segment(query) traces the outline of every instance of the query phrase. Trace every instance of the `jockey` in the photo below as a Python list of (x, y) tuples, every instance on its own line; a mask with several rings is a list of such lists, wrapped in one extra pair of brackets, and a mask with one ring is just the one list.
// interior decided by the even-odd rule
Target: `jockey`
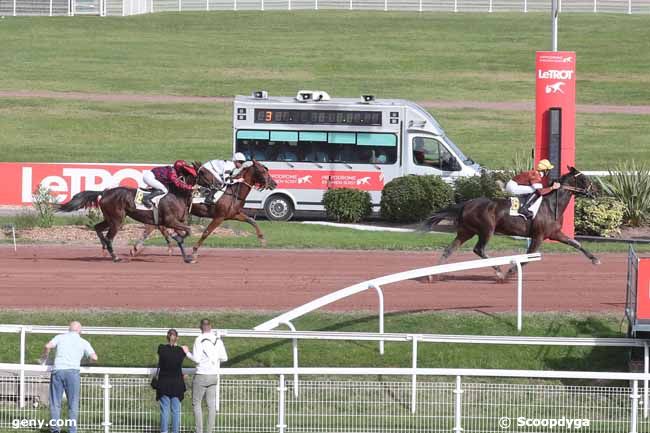
[[(240, 168), (246, 160), (246, 156), (240, 152), (234, 154), (232, 161), (228, 160), (215, 160), (210, 162), (207, 168), (213, 176), (215, 180), (215, 187), (218, 189), (222, 189), (225, 182), (228, 181), (235, 170)], [(210, 193), (205, 200), (205, 204), (214, 204), (214, 194)]]
[(554, 167), (547, 159), (542, 159), (537, 165), (536, 169), (522, 172), (518, 174), (506, 184), (506, 191), (512, 195), (530, 195), (520, 209), (520, 213), (529, 218), (533, 218), (534, 213), (528, 208), (536, 201), (535, 198), (540, 197), (560, 188), (559, 182), (554, 182), (551, 187), (543, 187), (543, 181)]
[(195, 189), (195, 185), (186, 182), (180, 177), (188, 173), (196, 179), (197, 173), (193, 166), (183, 160), (177, 160), (173, 166), (164, 166), (156, 167), (143, 173), (143, 179), (144, 183), (153, 188), (152, 192), (144, 197), (143, 204), (148, 207), (152, 207), (152, 199), (157, 196), (167, 194), (168, 190), (167, 186), (172, 184), (182, 190), (191, 190)]

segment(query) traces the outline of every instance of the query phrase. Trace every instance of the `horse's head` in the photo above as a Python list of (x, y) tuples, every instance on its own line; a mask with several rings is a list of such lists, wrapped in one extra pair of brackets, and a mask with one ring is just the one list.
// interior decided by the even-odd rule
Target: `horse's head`
[(562, 188), (572, 192), (578, 195), (582, 195), (589, 198), (595, 198), (596, 190), (595, 185), (591, 179), (583, 173), (571, 166), (566, 166), (569, 172), (560, 177), (559, 181), (562, 186)]
[(267, 167), (255, 160), (244, 162), (238, 173), (233, 177), (241, 178), (249, 185), (256, 187), (261, 190), (267, 189), (271, 190), (277, 188), (277, 183), (272, 178)]

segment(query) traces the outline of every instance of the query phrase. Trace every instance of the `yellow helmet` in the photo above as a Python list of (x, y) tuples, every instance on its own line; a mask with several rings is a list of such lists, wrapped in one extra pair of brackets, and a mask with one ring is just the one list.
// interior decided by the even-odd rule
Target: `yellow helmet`
[(541, 171), (550, 170), (554, 168), (554, 167), (550, 162), (550, 161), (546, 159), (541, 159), (537, 165), (537, 170)]

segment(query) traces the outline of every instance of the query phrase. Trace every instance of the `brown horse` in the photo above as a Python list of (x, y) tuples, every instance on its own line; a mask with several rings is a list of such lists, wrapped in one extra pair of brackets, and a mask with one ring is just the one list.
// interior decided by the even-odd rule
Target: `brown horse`
[[(270, 175), (267, 167), (257, 161), (247, 161), (230, 179), (242, 181), (228, 184), (224, 190), (224, 194), (215, 204), (207, 205), (203, 203), (192, 204), (191, 214), (199, 217), (212, 219), (200, 238), (193, 248), (193, 253), (197, 258), (198, 250), (208, 236), (225, 220), (234, 220), (246, 222), (255, 228), (258, 239), (264, 246), (265, 242), (264, 236), (255, 220), (243, 212), (244, 203), (248, 195), (253, 188), (264, 189), (274, 189), (277, 185)], [(208, 162), (197, 169), (198, 178), (197, 183), (209, 190), (208, 194), (213, 194), (218, 188), (215, 178), (206, 167)], [(142, 236), (132, 248), (131, 255), (138, 255), (142, 250), (144, 242), (157, 227), (151, 225), (147, 225)], [(171, 244), (166, 231), (161, 228), (161, 232), (166, 240), (171, 254)]]
[[(103, 251), (107, 250), (115, 263), (121, 260), (114, 252), (112, 242), (122, 225), (124, 218), (128, 216), (140, 222), (147, 224), (155, 224), (153, 210), (138, 210), (135, 203), (136, 189), (124, 187), (117, 187), (101, 191), (84, 191), (77, 194), (68, 202), (58, 207), (58, 211), (69, 212), (84, 208), (98, 206), (102, 212), (104, 220), (95, 225), (94, 228), (101, 243)], [(185, 238), (190, 235), (190, 227), (186, 224), (192, 197), (192, 191), (181, 190), (170, 184), (169, 193), (159, 201), (158, 210), (158, 225), (174, 231), (173, 239), (177, 242), (186, 263), (195, 263), (191, 255), (186, 254), (183, 244)], [(194, 184), (196, 179), (189, 175), (183, 179), (186, 183)], [(103, 235), (107, 229), (107, 235)]]
[[(529, 237), (531, 241), (527, 253), (537, 252), (545, 239), (555, 240), (578, 249), (595, 264), (600, 264), (599, 259), (582, 247), (580, 243), (564, 234), (561, 229), (563, 214), (573, 195), (577, 194), (593, 198), (594, 186), (591, 180), (573, 167), (568, 167), (569, 172), (559, 178), (560, 188), (545, 196), (536, 217), (532, 221), (519, 216), (509, 216), (510, 199), (497, 199), (477, 198), (439, 211), (433, 214), (426, 222), (431, 227), (446, 219), (455, 220), (457, 230), (456, 239), (446, 248), (438, 264), (445, 263), (452, 253), (468, 240), (477, 235), (479, 239), (472, 251), (482, 258), (489, 258), (485, 252), (486, 245), (494, 234)], [(515, 272), (516, 267), (512, 266), (504, 277), (499, 267), (494, 267), (497, 273), (497, 278), (502, 281)]]

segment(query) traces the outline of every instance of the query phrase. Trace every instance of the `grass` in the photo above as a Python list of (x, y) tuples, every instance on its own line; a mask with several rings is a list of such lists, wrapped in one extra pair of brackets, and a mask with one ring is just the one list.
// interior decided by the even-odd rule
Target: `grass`
[[(451, 242), (453, 235), (444, 233), (426, 234), (418, 232), (412, 233), (373, 232), (342, 228), (305, 224), (297, 222), (279, 222), (259, 221), (260, 228), (265, 234), (268, 248), (303, 249), (315, 248), (326, 249), (424, 251), (441, 250)], [(230, 221), (224, 223), (222, 227), (232, 229), (236, 236), (224, 235), (220, 236), (213, 234), (204, 242), (204, 247), (225, 248), (259, 248), (260, 246), (252, 228), (248, 224)], [(526, 251), (526, 241), (513, 239), (503, 236), (497, 236), (490, 241), (488, 251), (522, 253)], [(609, 252), (618, 253), (628, 252), (628, 244), (621, 242), (583, 242), (584, 247), (595, 253)], [(58, 225), (70, 224), (83, 226), (87, 220), (84, 215), (68, 217), (59, 217), (54, 221)], [(542, 252), (564, 252), (574, 254), (580, 254), (570, 247), (555, 243), (545, 243)], [(165, 245), (164, 240), (158, 234), (146, 242), (149, 245)], [(639, 244), (634, 246), (639, 253), (650, 252), (650, 244)], [(1, 216), (0, 225), (8, 224), (15, 221), (15, 217)], [(470, 252), (476, 241), (471, 241), (463, 246), (462, 250)], [(189, 242), (195, 242), (200, 234), (195, 232)], [(204, 226), (208, 224), (206, 219), (193, 222)], [(18, 241), (23, 243), (28, 241), (20, 237), (20, 231), (17, 231)]]
[[(44, 99), (0, 99), (0, 150), (4, 161), (56, 162), (164, 162), (179, 158), (204, 160), (227, 157), (232, 151), (232, 107), (228, 104), (170, 104), (90, 102)], [(530, 112), (471, 110), (433, 110), (434, 115), (450, 135), (469, 156), (488, 168), (509, 168), (516, 153), (528, 155), (534, 141), (534, 114)], [(650, 137), (646, 132), (648, 116), (611, 114), (578, 114), (576, 131), (577, 153), (577, 166), (584, 170), (601, 170), (610, 168), (614, 161), (647, 159), (646, 149), (650, 147)]]
[[(418, 349), (418, 366), (427, 368), (445, 367), (472, 368), (536, 369), (603, 371), (625, 371), (627, 367), (627, 350), (620, 348), (506, 346), (448, 344), (421, 344)], [(79, 311), (49, 312), (21, 311), (2, 311), (0, 315), (0, 323), (65, 325), (71, 320), (79, 320), (86, 326), (106, 326), (194, 328), (202, 317), (210, 317), (219, 329), (249, 329), (276, 315), (269, 313), (239, 312), (198, 312), (160, 311), (134, 315), (129, 312)], [(516, 318), (509, 314), (458, 313), (440, 312), (395, 312), (385, 316), (385, 332), (447, 334), (516, 335)], [(410, 367), (410, 343), (387, 343), (385, 356), (378, 355), (377, 342), (305, 341), (300, 343), (300, 365), (306, 367), (312, 366), (347, 367)], [(532, 313), (525, 316), (523, 336), (621, 337), (621, 317), (601, 314)], [(101, 366), (155, 366), (157, 345), (165, 342), (163, 337), (89, 336), (88, 339), (97, 351)], [(291, 341), (224, 338), (230, 359), (226, 365), (230, 367), (279, 367), (292, 365)], [(361, 312), (352, 314), (328, 313), (314, 313), (299, 319), (294, 324), (298, 330), (358, 331), (376, 332), (378, 324), (377, 314)], [(0, 334), (0, 362), (18, 362), (19, 340), (18, 335)], [(34, 334), (27, 337), (27, 363), (34, 363), (39, 356), (43, 346), (52, 336)], [(181, 337), (181, 344), (192, 344), (192, 338)]]
[[(274, 94), (293, 94), (302, 87), (330, 90), (333, 94), (352, 96), (367, 93), (418, 100), (429, 99), (455, 100), (462, 99), (489, 101), (530, 100), (534, 98), (534, 52), (549, 47), (548, 13), (527, 13), (479, 14), (322, 11), (231, 12), (223, 11), (210, 13), (162, 13), (146, 16), (97, 18), (93, 17), (6, 18), (0, 27), (0, 38), (3, 42), (0, 70), (3, 89), (99, 92), (126, 92), (187, 95), (233, 95), (263, 88)], [(561, 17), (560, 44), (563, 49), (576, 50), (578, 58), (578, 102), (585, 103), (646, 104), (650, 97), (647, 72), (650, 64), (648, 17), (642, 15), (584, 14), (566, 14)]]

